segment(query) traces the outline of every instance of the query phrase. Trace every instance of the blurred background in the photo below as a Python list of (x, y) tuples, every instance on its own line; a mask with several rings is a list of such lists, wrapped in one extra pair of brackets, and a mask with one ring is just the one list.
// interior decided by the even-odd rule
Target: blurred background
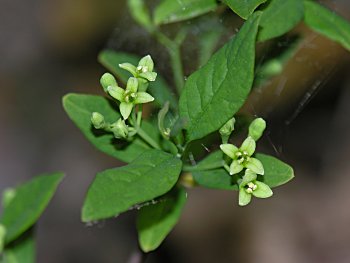
[[(69, 92), (102, 94), (99, 84), (100, 75), (106, 71), (96, 62), (99, 51), (106, 47), (142, 55), (150, 53), (155, 59), (158, 70), (173, 85), (166, 52), (143, 30), (134, 23), (130, 17), (124, 0), (59, 0), (0, 0), (0, 11), (0, 190), (22, 183), (43, 172), (63, 171), (67, 175), (36, 227), (38, 263), (115, 262), (126, 262), (137, 249), (137, 236), (134, 222), (136, 213), (133, 211), (90, 227), (80, 222), (80, 211), (87, 188), (98, 171), (123, 164), (95, 150), (67, 117), (61, 105), (61, 97)], [(301, 24), (290, 34), (303, 36), (281, 75), (270, 80), (254, 90), (243, 110), (246, 114), (264, 116), (268, 121), (268, 129), (259, 146), (259, 151), (272, 154), (293, 165), (297, 177), (290, 183), (276, 189), (273, 197), (266, 200), (255, 200), (246, 208), (238, 208), (236, 193), (202, 189), (190, 189), (188, 202), (180, 222), (158, 251), (149, 255), (146, 262), (268, 262), (272, 263), (305, 262), (350, 262), (350, 163), (347, 159), (350, 155), (350, 54), (338, 45), (308, 30)], [(191, 31), (183, 50), (186, 76), (192, 72), (197, 58), (193, 57), (194, 46), (189, 44), (205, 26), (205, 18), (191, 25)], [(219, 20), (226, 28), (226, 37), (232, 35), (242, 22), (228, 11), (221, 11)], [(322, 2), (350, 20), (350, 2), (345, 0)], [(290, 43), (288, 37), (257, 48), (272, 51)], [(175, 25), (163, 27), (164, 33), (176, 30)], [(212, 18), (219, 14), (208, 14)]]

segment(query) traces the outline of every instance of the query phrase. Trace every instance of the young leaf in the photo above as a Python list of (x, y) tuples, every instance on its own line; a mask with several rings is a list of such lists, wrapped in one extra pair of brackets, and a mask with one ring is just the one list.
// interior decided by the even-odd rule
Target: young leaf
[(153, 26), (149, 12), (146, 7), (145, 4), (145, 0), (128, 0), (127, 2), (129, 10), (133, 18), (138, 24), (146, 29), (146, 30), (151, 31), (153, 30)]
[(0, 263), (35, 263), (35, 243), (33, 238), (32, 233), (28, 233), (28, 236), (26, 233), (25, 235), (14, 242), (9, 246), (8, 246), (4, 252), (3, 259), (0, 258)]
[(259, 5), (267, 1), (268, 0), (243, 0), (245, 1), (239, 0), (224, 0), (225, 3), (238, 15), (244, 19), (247, 19), (254, 11)]
[(30, 181), (16, 188), (16, 195), (6, 208), (0, 220), (0, 223), (6, 227), (5, 243), (7, 244), (14, 240), (32, 226), (38, 219), (46, 207), (53, 196), (58, 185), (64, 176), (62, 173), (56, 173), (49, 175), (44, 175), (36, 177)]
[[(138, 138), (129, 143), (121, 141), (120, 142), (115, 139), (112, 133), (102, 133), (92, 127), (91, 120), (91, 116), (92, 112), (97, 111), (102, 114), (107, 122), (116, 122), (120, 117), (120, 115), (112, 105), (111, 101), (105, 98), (100, 96), (80, 94), (72, 94), (64, 95), (63, 104), (64, 108), (70, 118), (77, 126), (91, 143), (99, 150), (124, 162), (130, 162), (140, 155), (144, 151), (151, 148), (145, 142)], [(149, 134), (154, 136), (157, 134), (151, 125), (144, 121), (141, 124), (143, 129), (151, 131)], [(159, 138), (153, 138), (157, 140)]]
[(269, 39), (283, 35), (297, 25), (302, 19), (304, 14), (303, 1), (301, 0), (271, 0), (267, 8), (263, 10), (263, 14), (261, 15), (260, 26), (263, 28), (259, 31), (258, 38), (261, 42)]
[(139, 238), (139, 242), (141, 249), (145, 252), (149, 252), (155, 250), (163, 241), (179, 220), (182, 211), (186, 202), (187, 195), (184, 189), (177, 189), (176, 195), (172, 193), (159, 200), (156, 204), (152, 205), (148, 205), (141, 208), (138, 214), (137, 223), (137, 227)]
[(107, 170), (98, 174), (89, 189), (85, 200), (82, 212), (82, 221), (87, 222), (112, 217), (126, 211), (133, 206), (150, 200), (160, 196), (166, 193), (174, 186), (178, 179), (181, 169), (182, 164), (180, 160), (174, 156), (158, 150), (148, 150), (141, 155), (127, 166)]
[(180, 117), (188, 120), (187, 133), (189, 141), (202, 138), (206, 135), (219, 129), (236, 113), (243, 104), (252, 86), (254, 74), (255, 46), (255, 40), (259, 22), (260, 12), (253, 14), (245, 23), (237, 35), (228, 43), (212, 56), (208, 63), (190, 76), (186, 82), (185, 86), (180, 98)]
[(294, 172), (292, 167), (274, 157), (268, 155), (262, 154), (256, 154), (256, 158), (260, 160), (264, 167), (265, 172), (263, 176), (262, 177), (262, 181), (266, 184), (272, 188), (272, 187), (276, 187), (284, 184), (288, 182), (292, 179), (294, 178)]
[(334, 12), (326, 8), (315, 2), (311, 1), (304, 1), (305, 15), (304, 21), (310, 28), (328, 38), (340, 44), (345, 48), (350, 51), (350, 26), (349, 22)]
[(154, 12), (154, 23), (158, 25), (170, 23), (177, 22), (193, 18), (211, 11), (215, 10), (217, 6), (216, 0), (178, 0), (180, 1), (172, 0), (163, 0), (156, 8)]
[[(98, 59), (101, 64), (114, 74), (125, 83), (126, 83), (129, 77), (131, 76), (129, 72), (119, 67), (119, 64), (127, 62), (137, 66), (141, 58), (134, 55), (122, 52), (116, 52), (112, 50), (105, 50), (99, 53)], [(155, 81), (150, 83), (148, 90), (152, 95), (155, 99), (156, 104), (161, 107), (165, 104), (166, 101), (169, 101), (171, 108), (175, 110), (177, 109), (177, 102), (176, 98), (168, 85), (164, 79), (158, 74), (158, 75)]]
[(238, 187), (235, 180), (233, 180), (238, 178), (231, 176), (230, 176), (228, 172), (222, 168), (219, 169), (202, 171), (197, 171), (193, 172), (193, 175), (195, 182), (204, 187), (209, 188), (227, 190), (238, 190)]

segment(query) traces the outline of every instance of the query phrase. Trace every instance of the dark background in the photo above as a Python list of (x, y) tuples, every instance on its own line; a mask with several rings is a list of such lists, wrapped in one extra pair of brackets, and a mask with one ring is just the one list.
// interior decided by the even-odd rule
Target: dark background
[[(61, 105), (61, 97), (68, 92), (77, 92), (102, 94), (98, 79), (105, 69), (97, 63), (98, 52), (105, 47), (112, 47), (120, 51), (127, 51), (142, 55), (149, 53), (153, 56), (160, 71), (171, 82), (166, 54), (145, 32), (131, 21), (124, 1), (112, 0), (56, 0), (0, 0), (0, 191), (10, 186), (14, 186), (44, 172), (63, 171), (66, 177), (49, 206), (39, 221), (37, 228), (37, 262), (59, 263), (94, 262), (125, 262), (137, 248), (137, 236), (134, 224), (136, 212), (132, 211), (113, 219), (104, 221), (92, 226), (87, 226), (80, 222), (80, 209), (88, 186), (98, 171), (121, 165), (118, 161), (97, 151), (87, 142), (65, 114)], [(350, 147), (350, 80), (349, 67), (350, 55), (338, 45), (308, 31), (302, 24), (295, 30), (305, 36), (300, 47), (280, 77), (275, 78), (262, 89), (255, 90), (244, 109), (247, 113), (267, 117), (268, 129), (258, 148), (262, 152), (271, 153), (292, 164), (295, 169), (296, 177), (293, 182), (276, 189), (273, 197), (266, 200), (254, 200), (247, 208), (238, 208), (236, 193), (199, 189), (189, 189), (189, 199), (181, 220), (159, 251), (150, 255), (147, 262), (284, 262), (350, 262), (350, 211), (349, 207), (350, 195)], [(350, 7), (348, 0), (323, 2), (349, 19)], [(185, 47), (183, 60), (187, 63), (186, 76), (192, 71), (191, 47)]]

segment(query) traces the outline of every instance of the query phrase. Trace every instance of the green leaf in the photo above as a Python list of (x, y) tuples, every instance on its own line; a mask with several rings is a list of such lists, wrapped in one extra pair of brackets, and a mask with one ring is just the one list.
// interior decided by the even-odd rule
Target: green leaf
[(238, 15), (244, 19), (247, 19), (254, 11), (259, 5), (267, 1), (268, 0), (243, 0), (245, 1), (239, 0), (224, 0), (225, 3)]
[(30, 232), (14, 242), (8, 247), (5, 249), (3, 257), (2, 261), (0, 258), (0, 263), (35, 263), (35, 244), (31, 231), (28, 232)]
[(255, 40), (259, 21), (260, 13), (255, 13), (245, 23), (237, 35), (216, 53), (212, 57), (207, 64), (192, 74), (185, 83), (185, 86), (180, 98), (180, 117), (187, 119), (188, 122), (187, 131), (188, 140), (190, 141), (204, 137), (206, 135), (219, 129), (236, 113), (243, 104), (250, 91), (253, 82), (254, 74), (255, 46)]
[(258, 38), (261, 42), (272, 38), (280, 36), (284, 34), (293, 28), (303, 19), (304, 11), (303, 4), (302, 0), (271, 0), (268, 6), (263, 11), (260, 22), (260, 26), (263, 28), (259, 31)]
[[(138, 138), (129, 143), (130, 142), (119, 141), (115, 139), (112, 133), (107, 133), (96, 130), (92, 127), (91, 120), (91, 116), (92, 112), (97, 111), (103, 115), (106, 121), (111, 123), (117, 121), (120, 117), (120, 115), (114, 107), (112, 102), (104, 97), (92, 95), (76, 94), (71, 93), (63, 97), (63, 105), (65, 110), (71, 119), (83, 133), (87, 139), (89, 141), (99, 150), (109, 155), (125, 162), (130, 162), (140, 155), (144, 151), (151, 148), (145, 142)], [(142, 128), (148, 131), (150, 135), (156, 136), (157, 133), (152, 126), (143, 120), (142, 124)], [(159, 140), (157, 137), (153, 139)]]
[(127, 2), (129, 10), (133, 18), (139, 25), (143, 27), (147, 30), (152, 31), (154, 26), (153, 26), (149, 12), (145, 4), (145, 0), (128, 0)]
[(158, 25), (182, 21), (196, 17), (211, 11), (215, 10), (217, 6), (216, 0), (177, 0), (179, 1), (173, 0), (163, 0), (156, 8), (154, 12), (154, 23)]
[(150, 200), (160, 196), (166, 193), (174, 186), (178, 179), (181, 169), (182, 164), (180, 160), (174, 156), (158, 150), (150, 150), (145, 152), (127, 166), (107, 170), (98, 174), (89, 189), (85, 200), (82, 212), (82, 221), (87, 222), (112, 217), (126, 211), (136, 205)]
[(31, 227), (38, 219), (46, 207), (53, 196), (58, 185), (64, 176), (62, 173), (56, 173), (49, 175), (45, 175), (39, 176), (24, 184), (16, 188), (16, 195), (8, 205), (5, 210), (0, 220), (0, 223), (6, 227), (6, 231), (5, 243), (7, 244), (15, 239)]
[(263, 182), (269, 186), (270, 187), (276, 187), (284, 184), (288, 182), (292, 179), (294, 178), (294, 172), (292, 167), (274, 157), (268, 155), (262, 154), (256, 154), (256, 156), (255, 157), (261, 161), (264, 167), (265, 172), (263, 176), (261, 177)]
[(141, 249), (145, 252), (149, 252), (154, 250), (159, 247), (159, 246), (177, 223), (180, 217), (182, 211), (186, 202), (187, 195), (184, 189), (178, 189), (176, 195), (172, 193), (161, 198), (156, 204), (152, 205), (148, 205), (141, 208), (138, 214), (137, 223), (137, 227), (139, 238), (139, 242)]
[[(112, 50), (105, 50), (100, 53), (98, 59), (100, 63), (119, 78), (125, 83), (126, 83), (131, 74), (125, 70), (120, 68), (119, 64), (127, 62), (137, 66), (141, 58), (131, 54), (120, 52), (116, 52)], [(155, 99), (156, 104), (161, 107), (165, 104), (166, 101), (169, 101), (171, 108), (175, 110), (177, 109), (177, 102), (176, 97), (169, 87), (164, 79), (158, 74), (158, 75), (155, 81), (150, 83), (148, 90), (152, 95)]]
[(197, 171), (193, 172), (193, 176), (196, 183), (207, 188), (219, 189), (226, 190), (238, 190), (238, 187), (236, 183), (237, 177), (235, 176), (230, 176), (227, 171), (222, 168), (220, 169), (201, 171)]
[(315, 2), (309, 1), (304, 1), (305, 15), (304, 21), (310, 28), (324, 36), (340, 44), (345, 48), (350, 51), (350, 26), (349, 22), (334, 12), (326, 8)]

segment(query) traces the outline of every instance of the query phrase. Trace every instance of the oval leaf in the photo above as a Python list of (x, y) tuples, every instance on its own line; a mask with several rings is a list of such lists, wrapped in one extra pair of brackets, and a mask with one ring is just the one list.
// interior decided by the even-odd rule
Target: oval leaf
[(170, 23), (177, 22), (193, 18), (211, 11), (215, 10), (217, 6), (216, 0), (177, 0), (179, 1), (173, 0), (164, 0), (156, 7), (154, 14), (154, 23), (158, 25), (161, 24), (165, 24)]
[(38, 219), (46, 207), (53, 196), (58, 185), (64, 176), (62, 173), (57, 173), (50, 175), (45, 175), (39, 176), (24, 184), (16, 188), (16, 194), (6, 208), (0, 220), (0, 223), (6, 227), (5, 243), (7, 244), (14, 240), (31, 227)]
[[(106, 121), (111, 123), (117, 121), (120, 117), (120, 115), (114, 107), (111, 101), (101, 96), (78, 94), (67, 94), (63, 99), (63, 106), (70, 118), (82, 132), (89, 141), (98, 149), (103, 152), (124, 162), (130, 162), (140, 155), (144, 151), (151, 148), (144, 142), (138, 138), (129, 143), (123, 141), (119, 141), (115, 139), (112, 133), (106, 133), (94, 129), (91, 124), (91, 114), (96, 111), (104, 115)], [(156, 136), (157, 133), (150, 124), (144, 121), (142, 123), (142, 128), (148, 131), (150, 135)], [(159, 138), (154, 138), (155, 140), (159, 140)]]
[(154, 205), (145, 206), (141, 208), (138, 214), (137, 223), (137, 227), (139, 238), (139, 242), (141, 249), (145, 252), (149, 252), (154, 250), (159, 247), (159, 246), (177, 223), (180, 217), (182, 211), (186, 202), (187, 196), (186, 192), (182, 189), (178, 189), (176, 194), (170, 194), (159, 200), (159, 202)]
[(239, 0), (224, 0), (225, 3), (238, 15), (244, 19), (247, 19), (254, 11), (259, 5), (267, 1), (268, 0), (243, 0), (245, 1)]
[(238, 190), (238, 187), (236, 183), (238, 177), (234, 176), (230, 176), (228, 172), (222, 168), (222, 169), (209, 170), (205, 171), (197, 171), (193, 172), (193, 175), (195, 182), (204, 187), (209, 188), (227, 190)]
[(255, 46), (255, 40), (257, 32), (260, 13), (255, 13), (248, 19), (239, 32), (233, 39), (212, 56), (208, 63), (190, 76), (186, 82), (185, 86), (180, 99), (180, 116), (188, 120), (187, 133), (189, 141), (202, 138), (206, 135), (219, 129), (236, 113), (243, 104), (252, 86), (254, 74)]
[(182, 164), (180, 160), (174, 156), (158, 150), (150, 150), (145, 152), (127, 166), (107, 170), (98, 174), (89, 189), (85, 200), (82, 212), (82, 221), (87, 222), (112, 217), (126, 211), (133, 206), (150, 200), (160, 196), (166, 193), (174, 186), (178, 179), (181, 170)]
[(296, 26), (303, 18), (304, 13), (303, 0), (272, 0), (264, 11), (261, 17), (260, 26), (263, 28), (259, 31), (258, 38), (261, 42), (272, 38), (280, 36), (284, 34)]
[(310, 28), (319, 33), (340, 44), (345, 48), (350, 51), (350, 23), (333, 11), (329, 10), (315, 2), (309, 1), (304, 1), (305, 15), (304, 21)]
[[(122, 52), (116, 52), (112, 50), (105, 50), (100, 53), (98, 59), (100, 63), (116, 76), (122, 81), (126, 83), (131, 74), (125, 70), (120, 68), (119, 64), (127, 62), (137, 66), (141, 58), (131, 54)], [(150, 83), (148, 90), (153, 96), (157, 105), (162, 107), (168, 100), (172, 109), (177, 109), (177, 102), (175, 94), (171, 90), (165, 80), (158, 74), (155, 81)]]
[(264, 176), (261, 177), (263, 182), (272, 188), (272, 187), (276, 187), (284, 184), (288, 182), (292, 179), (294, 178), (294, 172), (292, 167), (274, 157), (268, 155), (262, 154), (256, 154), (256, 158), (260, 160), (264, 167), (264, 172), (265, 170)]

